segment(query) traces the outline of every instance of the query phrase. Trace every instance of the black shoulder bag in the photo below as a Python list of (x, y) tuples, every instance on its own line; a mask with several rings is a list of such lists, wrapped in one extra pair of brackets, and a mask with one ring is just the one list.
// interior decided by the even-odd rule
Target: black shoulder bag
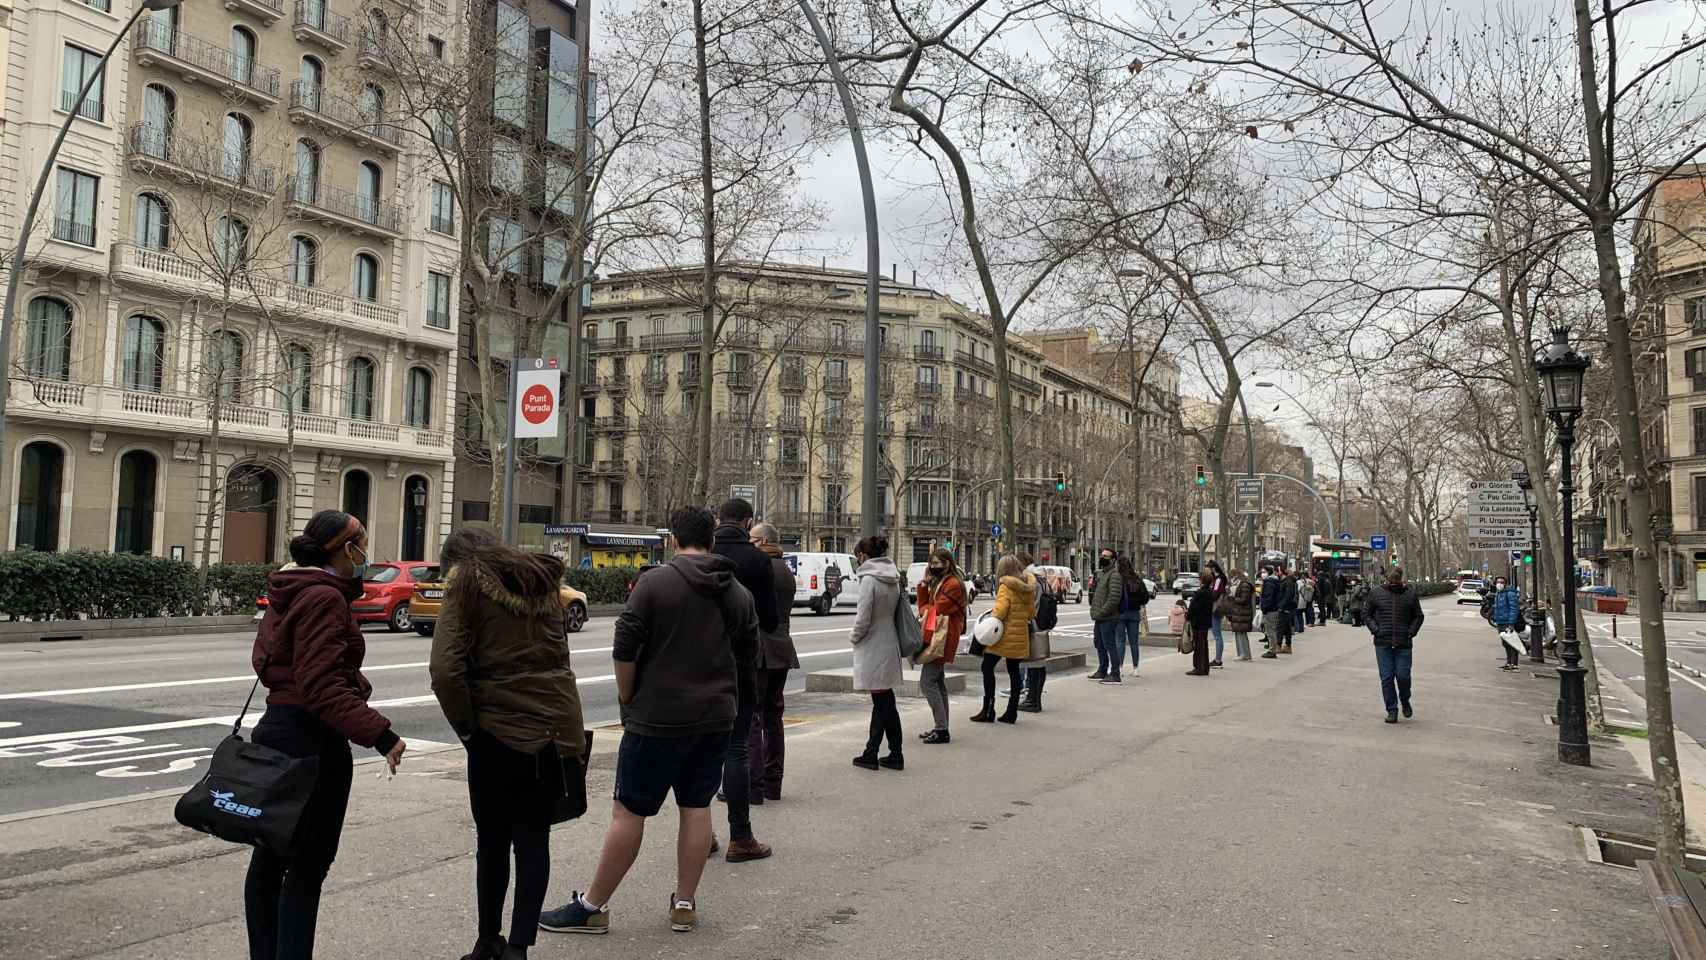
[[(319, 758), (315, 756), (296, 758), (269, 747), (244, 740), (239, 731), (260, 682), (259, 674), (229, 736), (218, 745), (205, 775), (178, 800), (174, 812), (178, 823), (231, 842), (262, 847), (284, 858), (292, 855), (297, 827), (317, 779)], [(270, 657), (263, 661), (261, 675), (270, 661)]]

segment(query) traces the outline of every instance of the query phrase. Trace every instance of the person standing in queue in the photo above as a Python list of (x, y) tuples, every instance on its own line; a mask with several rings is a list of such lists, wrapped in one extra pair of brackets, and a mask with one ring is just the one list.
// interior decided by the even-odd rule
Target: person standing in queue
[[(860, 593), (850, 640), (854, 649), (854, 690), (869, 692), (873, 703), (866, 749), (852, 760), (853, 765), (870, 770), (885, 769), (904, 770), (902, 731), (895, 691), (904, 678), (895, 618), (896, 609), (901, 600), (901, 575), (888, 555), (888, 540), (879, 534), (863, 538), (855, 547)], [(890, 753), (879, 758), (879, 750), (886, 735)]]
[(609, 933), (609, 904), (641, 851), (647, 820), (658, 815), (666, 798), (673, 793), (680, 823), (676, 845), (676, 886), (669, 899), (670, 930), (685, 933), (698, 928), (697, 891), (713, 840), (710, 806), (722, 775), (740, 699), (739, 675), (752, 669), (759, 632), (751, 594), (735, 580), (733, 561), (711, 553), (715, 522), (709, 510), (688, 506), (673, 513), (669, 525), (676, 553), (665, 565), (638, 579), (614, 628), (612, 658), (623, 732), (617, 756), (612, 814), (590, 886), (563, 905), (540, 916), (540, 927), (553, 932), (602, 935)]
[(1214, 643), (1214, 655), (1209, 665), (1213, 668), (1223, 668), (1224, 635), (1222, 630), (1223, 602), (1229, 591), (1229, 582), (1221, 565), (1215, 560), (1209, 560), (1206, 566), (1207, 574), (1201, 579), (1199, 589), (1208, 591), (1212, 594), (1211, 609), (1211, 631)]
[[(751, 795), (749, 755), (750, 731), (757, 698), (757, 677), (750, 665), (739, 677), (739, 707), (725, 759), (722, 796), (726, 800), (730, 840), (725, 856), (726, 862), (737, 863), (768, 858), (773, 848), (755, 839), (750, 818), (750, 805), (763, 804), (763, 797)], [(712, 553), (733, 561), (735, 580), (751, 594), (761, 635), (775, 631), (780, 621), (771, 559), (752, 543), (753, 506), (744, 499), (734, 498), (723, 502), (718, 511), (719, 524), (713, 534)]]
[(749, 741), (750, 790), (754, 801), (780, 801), (785, 759), (784, 727), (785, 687), (789, 671), (801, 667), (791, 633), (791, 609), (797, 581), (784, 556), (777, 527), (761, 522), (752, 528), (752, 543), (770, 559), (778, 621), (775, 631), (761, 631), (757, 660), (756, 702)]
[(1199, 587), (1191, 596), (1187, 610), (1187, 621), (1193, 637), (1192, 651), (1193, 667), (1187, 675), (1200, 676), (1209, 676), (1210, 666), (1208, 644), (1214, 618), (1213, 611), (1217, 596), (1210, 586), (1215, 580), (1215, 571), (1205, 564), (1203, 568)]
[(288, 858), (258, 846), (251, 856), (244, 889), (246, 925), (252, 960), (312, 960), (322, 885), (338, 850), (353, 776), (350, 742), (376, 750), (395, 773), (406, 749), (387, 718), (367, 705), (373, 687), (361, 673), (366, 644), (350, 604), (363, 593), (362, 581), (369, 559), (367, 533), (358, 519), (342, 511), (324, 510), (314, 514), (288, 547), (296, 567), (271, 573), (268, 583), (269, 615), (262, 620), (251, 652), (251, 665), (267, 689), (266, 710), (253, 731), (252, 741), (294, 757), (318, 757), (318, 774), (299, 821), (293, 851)]
[(951, 551), (937, 547), (929, 556), (924, 581), (917, 586), (916, 601), (926, 652), (932, 649), (935, 636), (941, 633), (943, 640), (941, 655), (919, 665), (921, 690), (931, 710), (934, 724), (932, 729), (920, 735), (923, 742), (929, 744), (950, 744), (948, 697), (945, 675), (946, 667), (956, 657), (959, 638), (965, 633), (967, 604), (966, 592)]
[[(1003, 624), (1002, 636), (994, 645), (973, 648), (982, 652), (983, 709), (970, 719), (974, 722), (991, 722), (1016, 723), (1021, 693), (1021, 664), (1030, 654), (1030, 623), (1035, 613), (1036, 580), (1023, 578), (1024, 566), (1017, 556), (1008, 553), (998, 561), (996, 572), (997, 582), (996, 599), (990, 614)], [(995, 667), (1002, 660), (1006, 661), (1010, 693), (1005, 711), (998, 718), (993, 709), (996, 697)]]
[(1133, 568), (1128, 556), (1120, 554), (1116, 562), (1123, 586), (1119, 622), (1119, 630), (1114, 640), (1117, 650), (1122, 637), (1130, 657), (1130, 673), (1135, 676), (1139, 664), (1141, 636), (1146, 626), (1146, 607), (1152, 598), (1146, 582)]
[[(560, 558), (518, 551), (483, 529), (465, 527), (448, 536), (439, 555), (446, 586), (443, 608), (433, 638), (429, 671), (432, 688), (448, 722), (466, 748), (468, 793), (476, 831), (476, 897), (479, 927), (475, 947), (463, 960), (524, 960), (535, 942), (550, 872), (549, 833), (558, 803), (573, 789), (584, 793), (584, 784), (570, 781), (584, 776), (585, 735), (576, 679), (571, 666), (560, 587), (564, 567)], [(511, 850), (515, 861), (515, 897), (508, 940), (501, 935), (502, 913), (509, 887)]]
[(1222, 618), (1224, 627), (1234, 633), (1236, 659), (1245, 662), (1252, 661), (1252, 655), (1249, 635), (1254, 626), (1255, 596), (1254, 585), (1241, 571), (1234, 569), (1231, 574), (1231, 587), (1225, 599), (1226, 611)]
[(1090, 613), (1093, 624), (1094, 644), (1098, 659), (1097, 669), (1087, 677), (1090, 681), (1120, 683), (1120, 613), (1125, 590), (1116, 552), (1109, 547), (1099, 550), (1096, 575), (1090, 598)]

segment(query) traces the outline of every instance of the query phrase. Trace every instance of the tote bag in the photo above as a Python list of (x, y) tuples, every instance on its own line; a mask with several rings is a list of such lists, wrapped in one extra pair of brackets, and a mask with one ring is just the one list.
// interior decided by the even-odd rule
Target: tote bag
[[(297, 827), (317, 779), (319, 758), (314, 756), (298, 758), (269, 747), (244, 740), (239, 731), (260, 680), (258, 676), (230, 735), (218, 745), (205, 775), (178, 800), (173, 813), (179, 824), (232, 842), (262, 847), (284, 858), (292, 855)], [(263, 675), (270, 658), (261, 665)]]
[(899, 598), (895, 604), (894, 621), (900, 654), (902, 660), (914, 658), (924, 649), (923, 628), (909, 603), (904, 602), (904, 598)]

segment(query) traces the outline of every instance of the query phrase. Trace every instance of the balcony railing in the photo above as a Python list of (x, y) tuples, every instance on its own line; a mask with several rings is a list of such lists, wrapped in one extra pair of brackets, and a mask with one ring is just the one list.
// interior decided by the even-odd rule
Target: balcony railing
[(625, 375), (605, 377), (601, 383), (604, 390), (613, 394), (627, 394), (631, 384), (631, 378)]
[(594, 430), (599, 431), (620, 432), (629, 429), (629, 418), (623, 416), (597, 417), (593, 422)]
[(942, 385), (936, 381), (925, 382), (921, 381), (915, 384), (915, 395), (921, 399), (938, 399), (942, 394)]
[(700, 371), (697, 369), (689, 369), (678, 372), (678, 385), (683, 390), (697, 390), (701, 381)]
[(796, 433), (804, 432), (806, 423), (805, 417), (797, 414), (791, 415), (784, 414), (778, 417), (777, 424), (779, 430), (783, 432)]
[(645, 389), (652, 391), (659, 391), (668, 387), (669, 375), (667, 370), (659, 370), (647, 369), (642, 375), (642, 383)]
[(806, 374), (803, 368), (792, 369), (783, 368), (778, 376), (780, 389), (797, 391), (805, 388), (807, 380)]
[(84, 223), (72, 218), (56, 217), (54, 221), (53, 234), (54, 239), (90, 247), (95, 246), (96, 231), (93, 223)]
[(995, 371), (993, 365), (988, 361), (983, 359), (968, 351), (956, 350), (954, 357), (955, 363), (962, 366), (993, 376)]
[(253, 199), (264, 200), (278, 187), (275, 169), (228, 153), (223, 144), (177, 134), (168, 125), (140, 122), (130, 127), (127, 153), (131, 160), (167, 164), (192, 180), (211, 179), (247, 192)]
[(61, 92), (61, 110), (92, 120), (99, 121), (104, 120), (104, 105), (102, 101), (94, 96), (79, 98), (79, 91), (66, 90)]
[(850, 377), (844, 376), (837, 377), (825, 377), (822, 383), (823, 391), (827, 394), (833, 396), (847, 396), (851, 389)]
[(280, 75), (276, 68), (256, 64), (252, 59), (234, 51), (151, 20), (145, 20), (138, 24), (135, 47), (138, 57), (146, 62), (156, 54), (174, 61), (205, 77), (221, 82), (235, 92), (259, 98), (264, 106), (277, 101), (280, 91)]
[(269, 26), (283, 17), (282, 0), (224, 0), (224, 9), (241, 11), (256, 17), (262, 21), (263, 25)]
[(777, 471), (780, 476), (793, 477), (799, 477), (804, 475), (806, 471), (805, 461), (801, 459), (784, 459), (777, 462)]
[(951, 524), (950, 518), (944, 514), (908, 513), (906, 517), (906, 527), (914, 529), (948, 529)]
[(941, 361), (944, 357), (944, 349), (938, 345), (919, 345), (914, 347), (914, 358), (921, 361)]
[[(243, 277), (245, 289), (231, 292), (233, 296), (248, 300), (251, 294), (270, 300), (276, 307), (293, 315), (314, 311), (335, 322), (358, 325), (372, 323), (394, 328), (401, 325), (401, 311), (397, 308), (314, 287), (305, 286), (249, 272)], [(171, 253), (126, 243), (113, 245), (113, 272), (123, 279), (144, 283), (179, 294), (188, 293), (221, 296), (221, 284), (200, 265)]]
[(625, 352), (631, 349), (632, 345), (629, 336), (618, 336), (620, 337), (590, 338), (584, 341), (588, 349), (593, 352)]
[(317, 43), (336, 53), (348, 46), (350, 34), (350, 18), (327, 11), (324, 2), (316, 4), (299, 1), (295, 4), (294, 27), (296, 39)]
[(640, 338), (640, 349), (646, 351), (670, 350), (699, 345), (701, 340), (701, 331), (696, 330), (683, 333), (646, 335)]
[(344, 132), (384, 150), (393, 151), (401, 147), (402, 135), (400, 129), (386, 123), (383, 116), (376, 115), (361, 104), (342, 96), (326, 91), (323, 86), (299, 79), (291, 83), (289, 106), (293, 118), (304, 115)]
[(300, 179), (293, 176), (288, 181), (288, 201), (333, 215), (343, 221), (367, 225), (384, 232), (395, 234), (400, 232), (401, 213), (396, 205), (388, 201), (323, 184)]
[(844, 415), (825, 415), (821, 421), (821, 429), (826, 433), (836, 434), (849, 432), (851, 425), (851, 419)]
[(727, 375), (728, 386), (732, 389), (750, 390), (757, 379), (754, 373), (751, 369), (738, 370), (730, 370)]
[(1014, 389), (1034, 395), (1041, 393), (1041, 384), (1036, 380), (1015, 374), (1009, 374), (1009, 385)]

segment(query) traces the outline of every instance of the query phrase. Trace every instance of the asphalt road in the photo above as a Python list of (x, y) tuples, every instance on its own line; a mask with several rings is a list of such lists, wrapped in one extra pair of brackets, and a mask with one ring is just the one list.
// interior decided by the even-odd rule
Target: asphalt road
[[(199, 776), (214, 748), (230, 729), (254, 680), (248, 662), (252, 631), (178, 638), (146, 638), (28, 644), (0, 644), (0, 818), (90, 802), (185, 789)], [(431, 693), (426, 669), (431, 639), (368, 627), (365, 672), (374, 686), (371, 703), (393, 721), (394, 729), (417, 751), (456, 743)], [(570, 640), (588, 724), (606, 724), (619, 718), (609, 654), (614, 618), (595, 619)], [(790, 690), (803, 690), (808, 671), (851, 666), (850, 609), (821, 618), (796, 609), (793, 631), (803, 668), (790, 678)], [(1069, 646), (1089, 646), (1090, 629), (1087, 606), (1063, 606), (1056, 634)], [(262, 711), (258, 701), (245, 722), (252, 726)]]
[[(1616, 617), (1618, 640), (1612, 636), (1612, 617), (1588, 613), (1585, 618), (1590, 638), (1601, 669), (1609, 671), (1630, 684), (1638, 692), (1644, 689), (1645, 666), (1639, 647), (1639, 624), (1633, 616)], [(1676, 727), (1706, 745), (1706, 682), (1674, 668), (1669, 670), (1673, 716)], [(1668, 659), (1706, 672), (1706, 621), (1667, 618), (1665, 622)], [(1606, 721), (1644, 725), (1646, 718), (1626, 705), (1606, 701)], [(1633, 640), (1638, 645), (1632, 649), (1621, 640)]]

